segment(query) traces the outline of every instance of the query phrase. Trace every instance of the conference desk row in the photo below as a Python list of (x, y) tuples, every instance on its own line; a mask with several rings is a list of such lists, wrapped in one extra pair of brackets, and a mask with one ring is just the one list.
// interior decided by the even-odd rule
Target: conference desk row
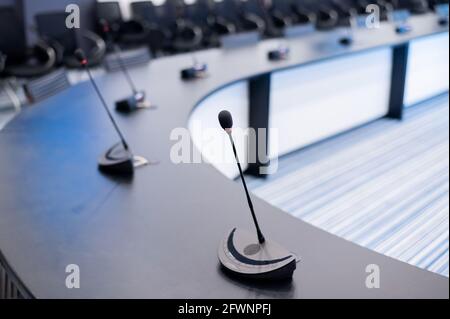
[[(196, 53), (197, 60), (208, 64), (209, 77), (193, 81), (181, 81), (179, 71), (192, 63), (192, 56), (188, 54), (158, 59), (130, 71), (140, 89), (144, 89), (152, 102), (159, 107), (155, 110), (142, 110), (126, 115), (115, 113), (116, 118), (134, 152), (158, 163), (138, 169), (131, 180), (112, 178), (97, 171), (97, 157), (118, 139), (89, 82), (83, 82), (23, 111), (0, 134), (0, 280), (9, 297), (66, 298), (379, 298), (448, 298), (448, 278), (423, 270), (366, 249), (307, 224), (255, 197), (254, 205), (266, 235), (287, 247), (302, 258), (291, 282), (280, 284), (261, 284), (239, 281), (224, 274), (219, 267), (217, 248), (225, 233), (236, 226), (253, 230), (252, 223), (241, 187), (210, 164), (173, 164), (170, 155), (174, 142), (169, 139), (173, 128), (186, 128), (194, 109), (209, 97), (236, 82), (353, 54), (367, 52), (379, 48), (396, 48), (423, 37), (448, 33), (448, 27), (438, 25), (434, 15), (425, 15), (411, 18), (412, 32), (402, 35), (396, 34), (391, 25), (384, 24), (380, 29), (360, 32), (351, 46), (346, 47), (333, 44), (334, 35), (329, 31), (283, 40), (291, 49), (290, 59), (275, 63), (267, 61), (267, 51), (278, 45), (279, 40), (269, 40), (234, 49), (212, 49)], [(96, 79), (112, 110), (115, 101), (130, 94), (128, 87), (121, 73), (110, 73)], [(366, 285), (366, 266), (377, 264), (381, 272), (381, 287), (369, 290)], [(80, 268), (80, 288), (70, 290), (66, 285), (66, 266), (74, 264)]]

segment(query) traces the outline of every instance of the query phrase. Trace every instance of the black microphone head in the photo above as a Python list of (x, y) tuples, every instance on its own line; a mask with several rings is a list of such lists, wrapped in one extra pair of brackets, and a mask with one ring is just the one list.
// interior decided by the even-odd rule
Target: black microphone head
[(101, 27), (103, 32), (105, 33), (109, 33), (110, 31), (110, 27), (108, 21), (104, 19), (100, 19), (99, 23)]
[(85, 65), (87, 64), (87, 60), (86, 56), (84, 52), (81, 48), (78, 48), (74, 53), (75, 58), (79, 61), (80, 64)]
[(219, 113), (218, 118), (220, 124), (223, 129), (227, 131), (230, 130), (233, 126), (233, 121), (231, 113), (228, 111), (224, 110)]

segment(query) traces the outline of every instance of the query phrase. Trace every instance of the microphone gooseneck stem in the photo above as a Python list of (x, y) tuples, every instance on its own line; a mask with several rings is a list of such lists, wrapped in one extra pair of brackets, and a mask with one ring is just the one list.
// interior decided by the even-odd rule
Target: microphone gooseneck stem
[(230, 139), (230, 141), (232, 145), (234, 156), (235, 156), (240, 175), (244, 188), (246, 194), (247, 200), (252, 216), (256, 229), (259, 243), (262, 244), (266, 241), (260, 229), (253, 206), (247, 187), (243, 174), (239, 159), (237, 153), (233, 138), (232, 137), (231, 132), (227, 132)]
[(114, 48), (119, 66), (124, 74), (132, 90), (134, 95), (135, 95), (138, 93), (133, 81), (123, 60), (121, 55), (121, 51), (118, 45), (116, 44), (115, 43)]
[(90, 71), (88, 66), (84, 63), (84, 67), (95, 90), (97, 94), (101, 101), (101, 103), (110, 119), (114, 127), (120, 138), (122, 143), (125, 150), (129, 150), (129, 147), (122, 133), (119, 128), (110, 111), (103, 96), (100, 91)]

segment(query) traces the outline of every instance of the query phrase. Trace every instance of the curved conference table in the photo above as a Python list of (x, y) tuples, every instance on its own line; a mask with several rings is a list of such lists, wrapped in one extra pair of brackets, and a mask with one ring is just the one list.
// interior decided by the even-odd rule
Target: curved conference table
[[(448, 298), (449, 286), (448, 278), (423, 270), (366, 249), (307, 224), (257, 198), (253, 198), (256, 210), (266, 235), (283, 244), (302, 258), (291, 282), (273, 285), (240, 282), (223, 274), (218, 263), (217, 248), (224, 235), (234, 226), (253, 229), (241, 185), (228, 179), (209, 164), (172, 164), (169, 152), (174, 143), (168, 139), (173, 128), (186, 127), (193, 108), (208, 95), (231, 83), (260, 74), (379, 46), (393, 46), (415, 38), (439, 32), (448, 32), (448, 27), (438, 27), (434, 17), (425, 16), (411, 20), (415, 30), (407, 35), (397, 36), (390, 26), (384, 26), (367, 39), (350, 47), (321, 47), (314, 44), (325, 42), (328, 33), (320, 33), (288, 40), (292, 52), (289, 61), (272, 63), (266, 60), (267, 51), (275, 46), (278, 40), (263, 41), (255, 45), (232, 50), (211, 49), (197, 53), (197, 58), (209, 66), (209, 78), (185, 83), (179, 77), (179, 70), (192, 64), (191, 55), (182, 55), (158, 59), (131, 71), (137, 82), (159, 108), (153, 111), (142, 110), (129, 115), (115, 115), (135, 154), (160, 162), (138, 169), (131, 181), (116, 179), (101, 174), (97, 169), (97, 157), (118, 139), (90, 84), (83, 82), (24, 111), (0, 133), (0, 248), (2, 265), (23, 296), (41, 298), (255, 298)], [(110, 105), (130, 93), (122, 74), (114, 73), (101, 76), (97, 80)], [(366, 265), (377, 264), (381, 271), (381, 288), (366, 289)], [(81, 278), (79, 289), (66, 289), (66, 267), (69, 263), (79, 265)]]

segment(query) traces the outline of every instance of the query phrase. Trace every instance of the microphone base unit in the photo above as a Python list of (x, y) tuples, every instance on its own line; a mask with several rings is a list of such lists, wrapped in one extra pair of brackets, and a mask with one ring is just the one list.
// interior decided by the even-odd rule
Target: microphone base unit
[(272, 50), (268, 52), (268, 59), (271, 61), (278, 61), (287, 60), (289, 57), (290, 53), (290, 49), (288, 47), (284, 47), (278, 49)]
[(151, 102), (146, 101), (146, 97), (145, 92), (141, 91), (140, 91), (135, 94), (134, 95), (122, 100), (116, 102), (116, 110), (119, 112), (127, 113), (135, 111), (139, 109), (153, 109), (156, 107), (150, 103)]
[(219, 247), (218, 254), (219, 259), (224, 271), (233, 276), (247, 280), (270, 281), (282, 281), (291, 279), (296, 268), (297, 260), (297, 256), (273, 241), (267, 240), (262, 244), (258, 243), (256, 236), (252, 233), (240, 229), (234, 228), (228, 234)]
[(343, 37), (339, 39), (339, 44), (343, 46), (348, 46), (352, 45), (354, 41), (353, 38), (354, 37), (348, 36), (344, 37)]
[(98, 162), (98, 167), (100, 171), (106, 174), (111, 175), (130, 176), (134, 174), (134, 169), (146, 165), (149, 163), (145, 158), (138, 156), (134, 156), (130, 151), (125, 149), (122, 143), (118, 143), (113, 146), (101, 156)]
[(399, 25), (395, 27), (395, 32), (398, 34), (406, 34), (412, 31), (412, 27), (410, 25), (406, 24), (402, 25)]
[(335, 41), (337, 41), (338, 45), (339, 45), (343, 47), (348, 47), (354, 44), (355, 41), (356, 23), (352, 23), (352, 26), (339, 28), (336, 33), (336, 36)]
[(439, 4), (435, 6), (435, 11), (438, 16), (438, 22), (440, 26), (447, 26), (449, 23), (449, 8), (448, 4), (442, 3), (444, 4)]
[(183, 69), (181, 72), (181, 78), (184, 80), (191, 80), (196, 79), (203, 78), (207, 76), (207, 65), (205, 64), (198, 64), (189, 68)]
[(439, 25), (442, 26), (447, 26), (449, 23), (449, 19), (447, 18), (440, 18), (438, 21)]
[(406, 9), (399, 9), (392, 11), (390, 14), (390, 19), (394, 25), (396, 34), (406, 34), (412, 31), (412, 27), (409, 23), (409, 20), (411, 16), (411, 14), (410, 10)]

